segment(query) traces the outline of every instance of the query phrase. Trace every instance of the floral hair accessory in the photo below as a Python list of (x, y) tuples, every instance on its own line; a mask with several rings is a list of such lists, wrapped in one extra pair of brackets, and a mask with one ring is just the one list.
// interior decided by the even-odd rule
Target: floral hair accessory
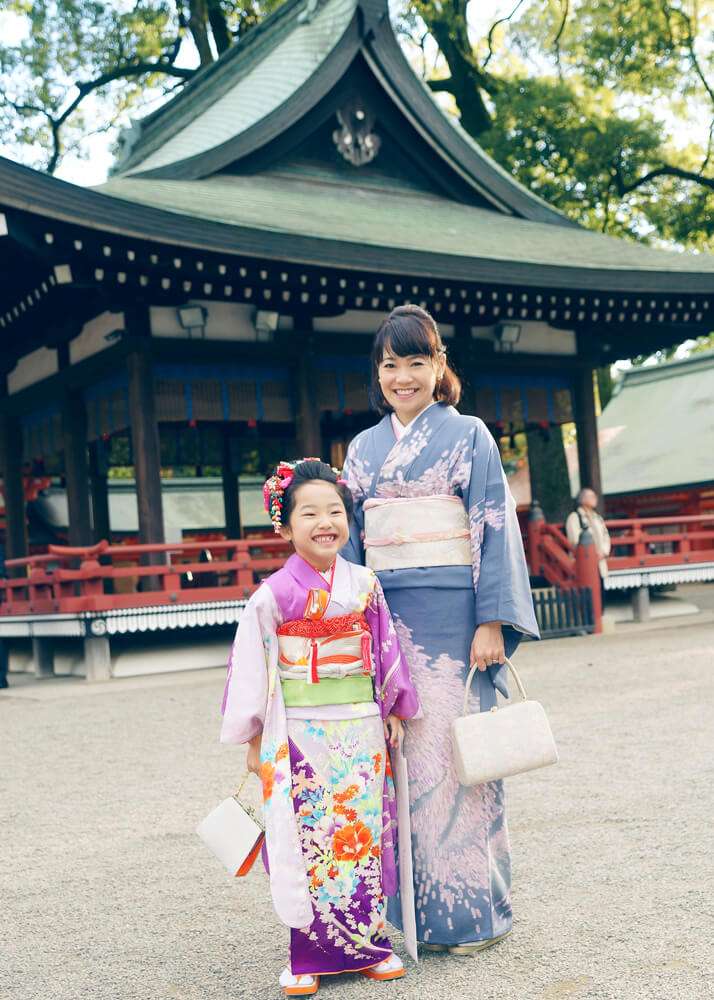
[(279, 533), (281, 527), (282, 510), (284, 494), (293, 481), (295, 467), (303, 462), (310, 461), (322, 461), (317, 458), (304, 458), (293, 462), (285, 461), (279, 463), (274, 474), (267, 479), (263, 487), (264, 507), (271, 519), (275, 532)]

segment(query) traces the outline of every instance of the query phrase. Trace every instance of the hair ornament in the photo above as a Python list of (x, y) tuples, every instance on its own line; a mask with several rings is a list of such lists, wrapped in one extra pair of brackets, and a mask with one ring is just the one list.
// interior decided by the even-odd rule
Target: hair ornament
[(307, 457), (294, 461), (281, 461), (278, 465), (274, 474), (267, 479), (263, 488), (264, 507), (271, 519), (275, 532), (279, 534), (282, 524), (282, 516), (283, 500), (285, 492), (293, 482), (295, 467), (305, 462), (320, 462), (321, 458)]

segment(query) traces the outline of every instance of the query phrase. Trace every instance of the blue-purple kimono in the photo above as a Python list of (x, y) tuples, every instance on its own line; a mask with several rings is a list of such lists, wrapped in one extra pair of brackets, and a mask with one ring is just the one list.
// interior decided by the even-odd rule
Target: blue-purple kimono
[[(363, 563), (364, 502), (371, 498), (401, 498), (449, 495), (461, 497), (468, 513), (472, 564), (382, 570), (378, 573), (425, 716), (407, 723), (404, 750), (409, 770), (417, 933), (420, 942), (447, 945), (492, 939), (511, 928), (510, 855), (502, 781), (466, 788), (459, 784), (452, 761), (450, 726), (460, 713), (474, 630), (483, 622), (502, 621), (507, 656), (513, 653), (522, 634), (538, 636), (519, 526), (495, 442), (480, 418), (460, 415), (453, 407), (436, 403), (416, 418), (397, 442), (390, 415), (351, 441), (343, 472), (355, 499), (355, 516), (350, 542), (342, 554), (351, 561)], [(477, 672), (472, 691), (482, 712), (496, 704), (496, 689), (506, 694), (505, 666)], [(399, 906), (389, 906), (390, 921), (401, 927)], [(438, 525), (428, 524), (425, 528), (438, 531)]]

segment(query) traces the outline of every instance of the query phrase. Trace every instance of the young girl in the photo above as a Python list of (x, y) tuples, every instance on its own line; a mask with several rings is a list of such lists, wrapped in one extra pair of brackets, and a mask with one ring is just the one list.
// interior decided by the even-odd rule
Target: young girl
[(317, 992), (320, 975), (354, 972), (379, 980), (400, 978), (405, 970), (385, 935), (385, 899), (398, 890), (394, 853), (396, 810), (387, 743), (395, 747), (402, 733), (401, 720), (418, 714), (418, 702), (378, 580), (370, 569), (348, 563), (337, 554), (348, 539), (352, 500), (349, 490), (328, 465), (309, 458), (295, 464), (282, 463), (264, 486), (265, 503), (277, 531), (296, 548), (284, 567), (261, 584), (243, 611), (231, 654), (223, 706), (222, 743), (249, 743), (248, 768), (260, 776), (263, 787), (267, 856), (274, 907), (281, 920), (290, 927), (290, 962), (279, 978), (285, 996), (309, 995)]

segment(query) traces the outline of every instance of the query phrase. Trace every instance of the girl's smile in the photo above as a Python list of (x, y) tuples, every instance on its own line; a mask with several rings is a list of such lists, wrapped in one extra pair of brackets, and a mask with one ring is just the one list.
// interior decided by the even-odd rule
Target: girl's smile
[(320, 571), (326, 571), (332, 564), (338, 552), (347, 542), (349, 535), (347, 515), (342, 499), (333, 484), (324, 480), (312, 480), (304, 483), (298, 487), (288, 526), (281, 527), (281, 535), (292, 542), (297, 553), (308, 562)]

